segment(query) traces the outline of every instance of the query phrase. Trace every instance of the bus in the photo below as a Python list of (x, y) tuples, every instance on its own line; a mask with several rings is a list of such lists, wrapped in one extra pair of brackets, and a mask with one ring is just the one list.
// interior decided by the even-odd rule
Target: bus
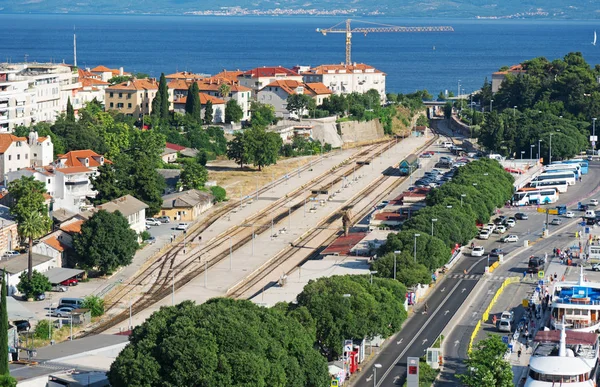
[(575, 173), (578, 178), (582, 175), (580, 165), (576, 164), (552, 164), (554, 165), (549, 165), (544, 168), (544, 172), (552, 172), (571, 171)]
[(557, 190), (553, 188), (545, 188), (543, 189), (530, 189), (520, 190), (516, 192), (513, 196), (511, 203), (515, 206), (526, 206), (532, 204), (549, 204), (556, 203), (559, 198), (559, 194)]
[(541, 181), (533, 181), (528, 184), (532, 188), (553, 188), (557, 189), (559, 193), (566, 193), (568, 188), (568, 184), (566, 180), (545, 180)]
[(544, 173), (532, 179), (532, 182), (536, 181), (553, 181), (562, 180), (566, 181), (568, 185), (574, 185), (577, 180), (574, 173), (569, 171), (562, 173), (547, 173), (549, 174)]
[(576, 158), (578, 159), (574, 159), (562, 161), (558, 161), (551, 163), (554, 164), (579, 164), (581, 168), (581, 174), (585, 176), (588, 172), (589, 165), (588, 161), (580, 158)]

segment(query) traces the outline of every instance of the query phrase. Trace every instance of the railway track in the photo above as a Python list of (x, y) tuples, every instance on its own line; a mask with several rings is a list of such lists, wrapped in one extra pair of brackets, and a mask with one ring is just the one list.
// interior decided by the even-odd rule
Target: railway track
[[(150, 263), (128, 283), (124, 284), (106, 298), (107, 314), (114, 313), (110, 318), (85, 331), (82, 335), (87, 335), (101, 332), (127, 319), (129, 315), (129, 310), (117, 311), (124, 301), (130, 301), (133, 315), (143, 310), (166, 297), (171, 291), (171, 282), (173, 277), (177, 278), (175, 285), (179, 288), (218, 263), (228, 255), (230, 250), (236, 250), (252, 239), (252, 234), (247, 226), (234, 226), (209, 241), (198, 251), (192, 254), (185, 254), (188, 247), (184, 245), (175, 246)], [(311, 189), (321, 190), (339, 182), (361, 167), (350, 168), (348, 160), (334, 172), (339, 175), (330, 183), (331, 173), (327, 172), (314, 179), (308, 184), (277, 200), (262, 210), (244, 220), (244, 224), (255, 223), (270, 214), (274, 222), (282, 219), (292, 211), (297, 211), (302, 205), (297, 204), (288, 209), (285, 205), (295, 200)], [(219, 219), (231, 213), (239, 205), (234, 202), (216, 211), (202, 224), (187, 233), (185, 240), (193, 240)], [(380, 155), (394, 144), (394, 139), (367, 148), (349, 159), (354, 160), (359, 159), (372, 161), (378, 154)], [(131, 304), (132, 293), (144, 286), (149, 287), (138, 300)], [(259, 223), (254, 229), (254, 235), (261, 234), (269, 229), (269, 223)], [(273, 184), (259, 190), (259, 195), (273, 188)], [(213, 254), (209, 260), (203, 256)], [(286, 180), (278, 179), (279, 184)], [(229, 241), (229, 249), (225, 246)]]

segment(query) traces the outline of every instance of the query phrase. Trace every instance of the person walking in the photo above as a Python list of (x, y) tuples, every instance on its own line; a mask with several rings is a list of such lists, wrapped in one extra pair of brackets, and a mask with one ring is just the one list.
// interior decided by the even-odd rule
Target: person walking
[(427, 301), (424, 306), (424, 309), (423, 314), (428, 314), (428, 306)]
[(518, 360), (520, 360), (521, 354), (522, 352), (520, 348), (519, 348), (517, 352), (518, 358)]

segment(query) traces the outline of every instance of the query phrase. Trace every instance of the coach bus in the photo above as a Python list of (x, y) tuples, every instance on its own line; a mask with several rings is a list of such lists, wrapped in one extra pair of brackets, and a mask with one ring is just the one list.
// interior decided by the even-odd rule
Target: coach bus
[(529, 186), (533, 188), (555, 188), (560, 193), (566, 193), (568, 188), (568, 184), (566, 180), (544, 180), (542, 181), (533, 181), (529, 183)]
[(588, 172), (589, 165), (588, 161), (583, 159), (578, 158), (576, 159), (561, 161), (554, 162), (550, 165), (555, 164), (579, 164), (581, 168), (581, 174), (585, 176)]
[(544, 173), (560, 172), (565, 171), (570, 171), (576, 174), (576, 177), (579, 178), (582, 174), (580, 165), (576, 164), (552, 164), (554, 165), (549, 165), (544, 168)]
[(532, 179), (532, 182), (543, 181), (555, 181), (562, 180), (566, 181), (568, 185), (574, 185), (577, 180), (574, 173), (569, 171), (562, 173), (554, 173), (542, 174)]
[(541, 204), (552, 204), (557, 202), (559, 198), (559, 194), (557, 190), (553, 188), (535, 189), (526, 189), (521, 190), (517, 191), (513, 196), (512, 201), (512, 205), (517, 206), (524, 206), (532, 204), (534, 205)]

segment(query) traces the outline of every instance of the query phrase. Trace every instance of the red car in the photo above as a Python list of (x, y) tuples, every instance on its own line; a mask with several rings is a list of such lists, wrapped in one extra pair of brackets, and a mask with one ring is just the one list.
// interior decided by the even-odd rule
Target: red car
[(67, 286), (74, 286), (78, 285), (78, 280), (74, 278), (70, 278), (72, 279), (68, 279), (60, 283), (60, 285)]

